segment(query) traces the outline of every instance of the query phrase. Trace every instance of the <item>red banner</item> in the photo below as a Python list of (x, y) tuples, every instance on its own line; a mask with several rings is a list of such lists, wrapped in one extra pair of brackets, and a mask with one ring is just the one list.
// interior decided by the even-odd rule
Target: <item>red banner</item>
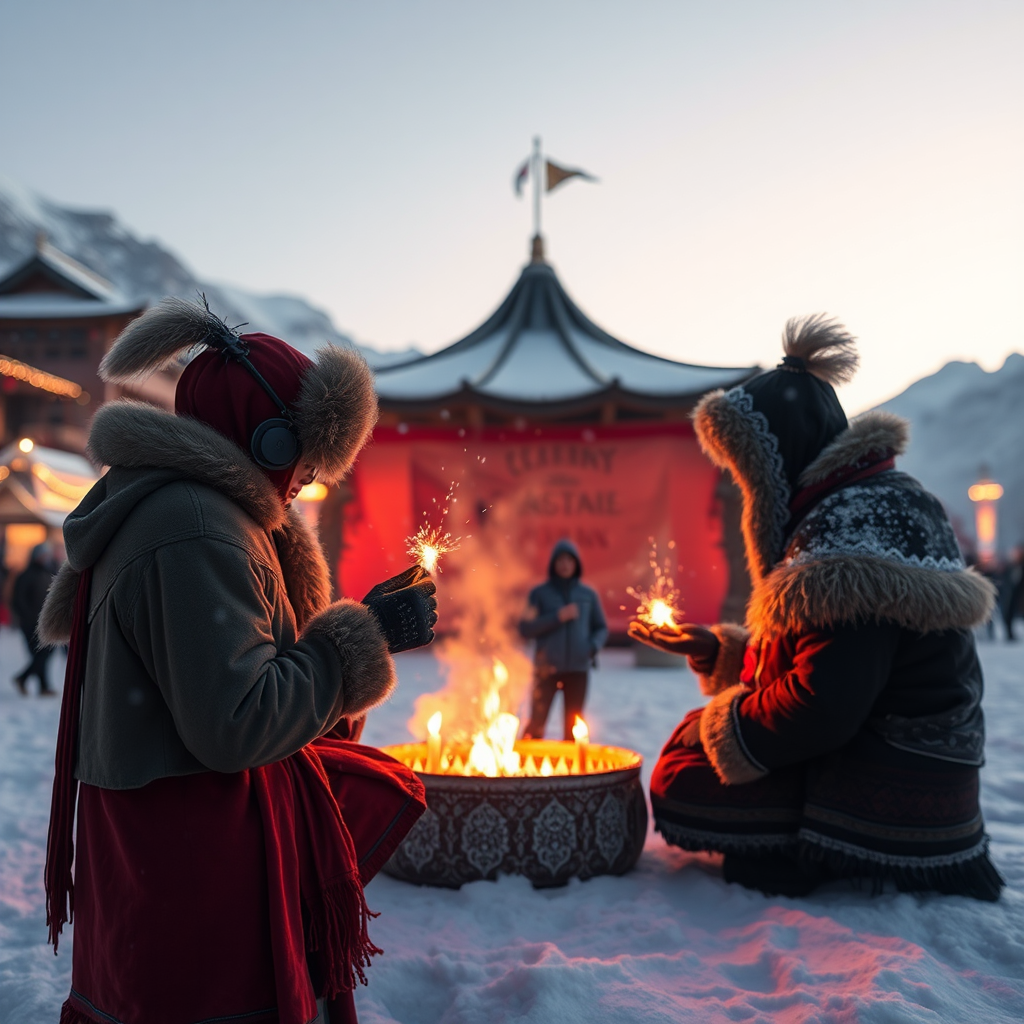
[(669, 556), (687, 619), (715, 622), (727, 582), (718, 512), (713, 499), (717, 473), (700, 452), (690, 429), (681, 425), (672, 432), (622, 429), (546, 431), (531, 438), (505, 432), (473, 440), (433, 430), (407, 435), (382, 430), (375, 444), (362, 454), (353, 477), (356, 499), (349, 509), (340, 577), (345, 594), (358, 598), (376, 582), (408, 565), (404, 540), (423, 523), (444, 528), (456, 536), (472, 535), (497, 557), (516, 560), (518, 571), (525, 564), (535, 582), (545, 578), (552, 545), (566, 536), (580, 548), (585, 580), (600, 593), (612, 631), (623, 632), (636, 603), (625, 590), (651, 582), (650, 555), (654, 544), (661, 559)]

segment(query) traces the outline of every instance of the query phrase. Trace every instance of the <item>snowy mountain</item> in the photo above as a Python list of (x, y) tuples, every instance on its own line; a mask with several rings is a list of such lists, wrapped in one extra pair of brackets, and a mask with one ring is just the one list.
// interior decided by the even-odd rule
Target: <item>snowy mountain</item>
[[(308, 353), (324, 342), (355, 344), (350, 338), (338, 331), (327, 314), (295, 295), (256, 295), (241, 289), (199, 280), (176, 255), (154, 241), (142, 241), (108, 212), (73, 210), (45, 199), (9, 179), (0, 177), (0, 275), (33, 253), (37, 237), (41, 231), (53, 245), (111, 281), (128, 298), (152, 301), (171, 295), (192, 299), (204, 291), (213, 309), (231, 323), (248, 322), (249, 330), (269, 333), (283, 338)], [(378, 368), (417, 354), (413, 348), (398, 352), (381, 352), (359, 344), (371, 365)]]
[(935, 374), (917, 381), (901, 394), (880, 407), (911, 420), (911, 439), (908, 452), (899, 462), (899, 467), (918, 479), (940, 498), (964, 535), (973, 536), (973, 508), (966, 491), (984, 472), (1005, 487), (999, 506), (999, 543), (1003, 552), (1015, 544), (1024, 543), (1024, 354), (1012, 353), (1000, 369), (990, 374), (975, 363), (951, 362)]

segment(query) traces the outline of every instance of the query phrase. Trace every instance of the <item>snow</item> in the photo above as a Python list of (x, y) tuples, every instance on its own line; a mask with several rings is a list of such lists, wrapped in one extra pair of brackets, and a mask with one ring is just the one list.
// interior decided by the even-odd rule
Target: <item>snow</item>
[[(722, 882), (716, 858), (672, 851), (652, 832), (636, 871), (622, 878), (597, 878), (554, 890), (535, 891), (520, 877), (470, 884), (458, 892), (414, 887), (380, 875), (368, 888), (368, 901), (381, 915), (372, 925), (371, 936), (384, 948), (357, 997), (362, 1024), (478, 1024), (482, 1022), (667, 1024), (680, 1021), (819, 1022), (881, 1024), (928, 1022), (1006, 1022), (1024, 1020), (1024, 703), (1020, 698), (1024, 647), (984, 641), (979, 645), (986, 673), (989, 740), (982, 795), (996, 862), (1010, 883), (999, 905), (952, 897), (885, 894), (875, 899), (839, 883), (804, 899), (768, 898)], [(70, 983), (72, 934), (66, 933), (58, 958), (45, 945), (41, 882), (58, 702), (19, 698), (6, 683), (0, 689), (0, 1022), (14, 1024), (54, 1021)], [(700, 702), (695, 680), (684, 670), (636, 669), (628, 651), (606, 651), (591, 684), (588, 716), (595, 739), (634, 747), (644, 755), (646, 776), (665, 738), (684, 711)], [(401, 687), (391, 703), (371, 716), (365, 738), (374, 743), (402, 742), (415, 696), (438, 685), (438, 666), (431, 655), (416, 653), (398, 658)], [(10, 676), (23, 656), (20, 636), (5, 628), (0, 631), (0, 675)], [(62, 668), (55, 658), (50, 671), (56, 681)]]

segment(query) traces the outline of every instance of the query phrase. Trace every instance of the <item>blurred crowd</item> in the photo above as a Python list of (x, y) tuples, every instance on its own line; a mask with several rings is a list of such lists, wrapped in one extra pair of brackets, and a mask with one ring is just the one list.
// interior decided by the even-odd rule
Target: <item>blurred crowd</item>
[(1015, 642), (1020, 639), (1015, 630), (1016, 619), (1024, 618), (1024, 543), (1013, 547), (1005, 559), (999, 558), (987, 561), (975, 561), (968, 556), (968, 561), (973, 561), (975, 568), (994, 583), (998, 592), (997, 605), (985, 627), (988, 639), (994, 640), (996, 636), (996, 618), (1002, 621), (1006, 641)]
[(5, 566), (0, 569), (0, 592), (3, 596), (1, 622), (22, 632), (28, 653), (28, 661), (12, 679), (12, 683), (22, 695), (29, 695), (31, 680), (36, 679), (35, 687), (39, 696), (54, 696), (57, 692), (50, 684), (46, 669), (53, 649), (40, 645), (36, 635), (37, 626), (49, 586), (63, 559), (63, 551), (49, 540), (32, 548), (28, 563), (21, 572), (11, 573)]

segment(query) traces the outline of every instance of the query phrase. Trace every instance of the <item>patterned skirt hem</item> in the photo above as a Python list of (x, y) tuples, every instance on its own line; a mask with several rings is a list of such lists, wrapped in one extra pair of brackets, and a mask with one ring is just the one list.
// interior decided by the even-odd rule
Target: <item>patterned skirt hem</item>
[(655, 818), (655, 830), (661, 833), (668, 843), (690, 852), (713, 852), (746, 854), (762, 852), (797, 851), (796, 836), (792, 833), (746, 835), (731, 833), (723, 833), (696, 829)]
[(967, 850), (947, 854), (916, 856), (890, 854), (849, 843), (805, 829), (800, 829), (799, 858), (809, 868), (825, 868), (830, 876), (866, 879), (872, 883), (873, 891), (879, 892), (886, 881), (892, 881), (900, 892), (932, 891), (950, 895), (962, 895), (986, 901), (997, 901), (1006, 883), (989, 858), (987, 835)]

